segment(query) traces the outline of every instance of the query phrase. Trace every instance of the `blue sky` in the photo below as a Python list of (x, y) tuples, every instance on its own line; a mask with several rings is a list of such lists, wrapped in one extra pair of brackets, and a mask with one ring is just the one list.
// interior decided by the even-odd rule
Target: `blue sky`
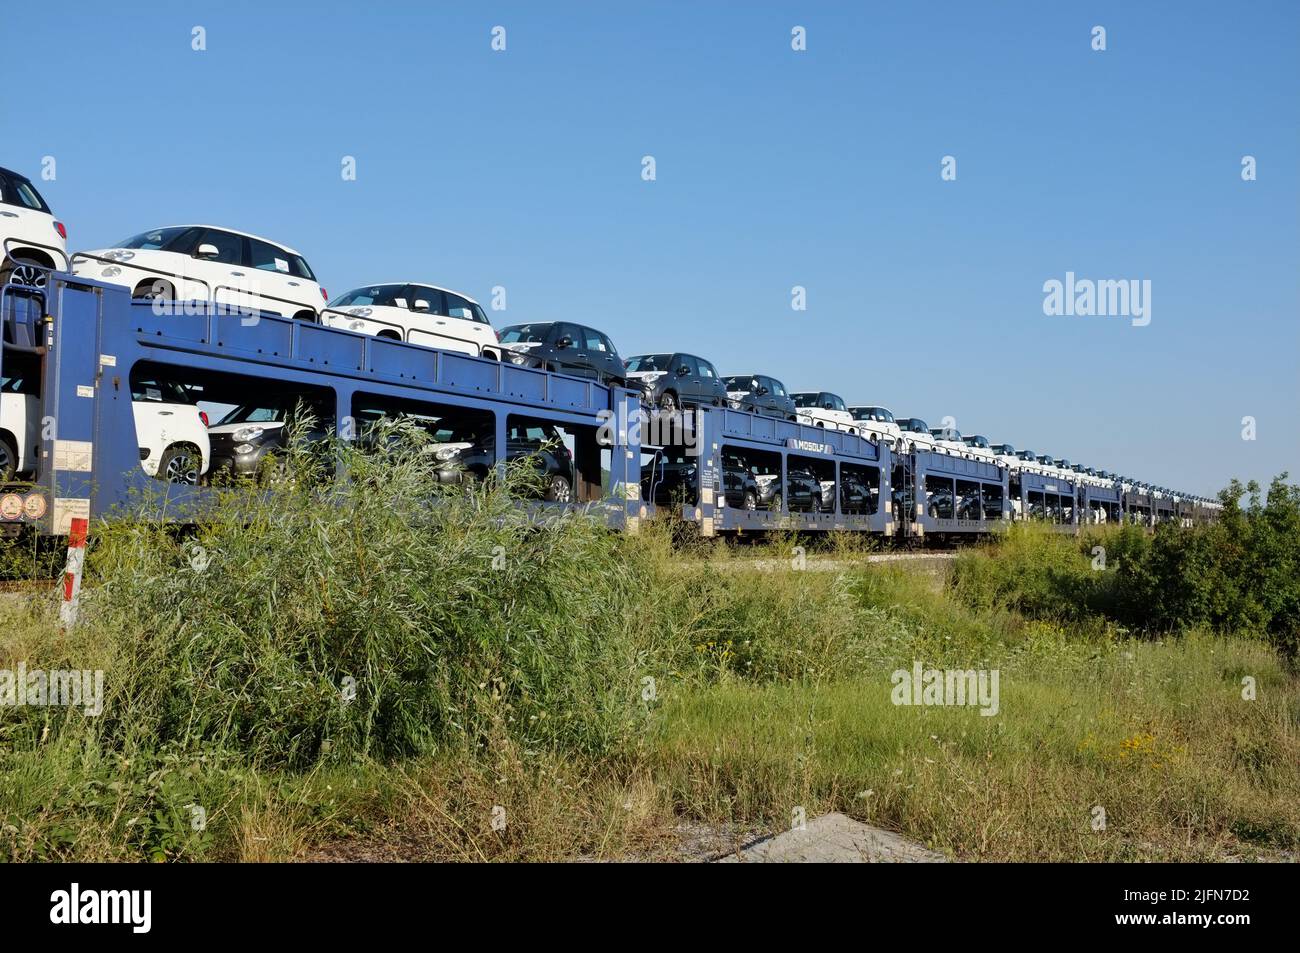
[[(33, 43), (6, 54), (6, 73), (39, 77), (39, 98), (4, 97), (2, 164), (38, 177), (43, 155), (57, 159), (57, 180), (37, 183), (69, 229), (72, 248), (96, 248), (156, 225), (204, 220), (262, 234), (301, 250), (333, 295), (363, 283), (406, 278), (446, 284), (488, 303), (492, 286), (505, 286), (508, 306), (495, 325), (569, 317), (607, 330), (625, 355), (664, 348), (700, 352), (726, 373), (771, 372), (796, 389), (824, 389), (972, 432), (1191, 491), (1211, 493), (1233, 476), (1265, 480), (1284, 468), (1300, 478), (1300, 191), (1300, 7), (1292, 3), (1069, 3), (739, 4), (274, 4), (214, 3), (61, 4), (33, 19)], [(1152, 323), (1138, 328), (1122, 317), (1045, 316), (1042, 283), (1070, 272), (1094, 279), (1150, 279)], [(1241, 180), (1242, 156), (1256, 156), (1258, 180)], [(957, 180), (941, 181), (942, 156), (957, 158)], [(807, 28), (807, 51), (791, 51), (793, 26)], [(791, 310), (794, 285), (807, 288), (807, 311)], [(641, 180), (642, 156), (655, 156), (657, 180)], [(494, 25), (506, 27), (506, 51), (489, 47)], [(1091, 50), (1093, 26), (1106, 27), (1107, 50)], [(191, 50), (193, 26), (205, 27), (207, 51)], [(356, 181), (341, 178), (342, 156), (356, 157)], [(1240, 438), (1245, 415), (1257, 418), (1257, 440)]]

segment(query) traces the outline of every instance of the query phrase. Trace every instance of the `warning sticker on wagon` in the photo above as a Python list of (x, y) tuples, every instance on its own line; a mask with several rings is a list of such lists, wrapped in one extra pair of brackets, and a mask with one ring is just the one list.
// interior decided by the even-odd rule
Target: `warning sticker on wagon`
[(80, 472), (90, 472), (92, 468), (92, 459), (93, 443), (89, 441), (56, 440), (55, 441), (53, 467), (57, 470)]
[(90, 500), (86, 498), (56, 498), (54, 502), (51, 532), (57, 535), (65, 535), (70, 532), (72, 519), (79, 517), (89, 519), (90, 511)]

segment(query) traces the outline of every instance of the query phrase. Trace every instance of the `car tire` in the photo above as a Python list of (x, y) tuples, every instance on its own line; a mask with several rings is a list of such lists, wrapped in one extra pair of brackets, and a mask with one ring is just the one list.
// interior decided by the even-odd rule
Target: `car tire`
[(545, 497), (548, 502), (569, 503), (572, 498), (572, 489), (570, 481), (564, 476), (556, 474), (548, 479)]
[(678, 411), (678, 404), (675, 393), (667, 391), (659, 397), (658, 408), (664, 412), (672, 413)]
[(758, 506), (756, 495), (751, 491), (745, 491), (743, 495), (742, 505), (745, 510), (752, 512), (757, 510)]
[(46, 286), (48, 278), (48, 266), (30, 257), (16, 257), (11, 260), (7, 258), (2, 259), (3, 263), (0, 267), (0, 285), (10, 285), (40, 289)]
[(7, 436), (0, 436), (0, 483), (7, 483), (13, 479), (19, 463), (17, 451), (13, 441)]
[(132, 294), (133, 299), (151, 301), (157, 300), (166, 301), (175, 301), (175, 289), (170, 283), (162, 279), (157, 279), (150, 282), (143, 282), (135, 288)]
[(156, 477), (166, 482), (187, 485), (198, 485), (202, 465), (202, 455), (196, 447), (188, 444), (173, 444), (165, 450), (159, 462)]

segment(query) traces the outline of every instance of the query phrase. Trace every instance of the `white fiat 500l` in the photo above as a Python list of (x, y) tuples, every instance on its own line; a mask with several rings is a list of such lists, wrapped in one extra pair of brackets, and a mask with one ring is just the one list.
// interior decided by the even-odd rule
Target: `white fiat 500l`
[(878, 406), (850, 406), (848, 410), (856, 422), (861, 433), (868, 436), (874, 436), (885, 443), (892, 449), (896, 449), (901, 443), (901, 430), (893, 415), (888, 409)]
[(327, 325), (446, 350), (501, 359), (498, 337), (482, 307), (468, 296), (433, 285), (403, 282), (392, 282), (357, 288), (338, 297), (321, 313), (321, 322)]
[(206, 416), (198, 407), (193, 397), (175, 381), (157, 374), (146, 373), (133, 377), (131, 385), (134, 417), (140, 454), (141, 467), (147, 475), (171, 482), (195, 485), (207, 470), (210, 462), (210, 447)]
[(174, 301), (211, 301), (242, 312), (259, 311), (315, 321), (328, 298), (305, 259), (292, 249), (246, 233), (204, 225), (187, 225), (159, 228), (133, 236), (111, 248), (75, 253), (72, 260), (73, 274), (130, 287), (133, 297)]
[(0, 167), (0, 284), (14, 283), (42, 287), (46, 279), (46, 269), (67, 267), (65, 225), (56, 220), (49, 207), (29, 179), (15, 172)]
[(858, 433), (858, 426), (842, 398), (830, 392), (798, 392), (790, 394), (795, 403), (797, 419), (800, 423), (854, 433)]
[(926, 421), (920, 418), (912, 418), (898, 418), (896, 422), (900, 429), (902, 448), (903, 452), (934, 452), (936, 447), (935, 440)]

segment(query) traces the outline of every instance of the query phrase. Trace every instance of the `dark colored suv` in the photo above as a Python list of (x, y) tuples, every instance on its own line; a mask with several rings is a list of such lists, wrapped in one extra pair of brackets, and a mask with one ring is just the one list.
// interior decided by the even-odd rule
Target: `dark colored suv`
[(790, 420), (796, 420), (795, 404), (780, 380), (764, 375), (735, 375), (724, 378), (724, 384), (730, 405), (735, 408), (762, 415)]
[[(699, 458), (680, 451), (674, 452), (661, 451), (655, 455), (655, 459), (643, 467), (642, 486), (642, 498), (657, 503), (668, 503), (678, 500), (693, 505), (697, 503), (698, 469)], [(723, 489), (726, 505), (756, 511), (761, 498), (753, 467), (747, 465), (743, 458), (734, 453), (722, 453)]]
[(780, 511), (784, 499), (789, 511), (820, 511), (823, 506), (823, 492), (820, 480), (809, 470), (796, 466), (787, 468), (787, 479), (784, 485), (779, 474), (774, 476), (770, 475), (760, 481), (760, 506)]
[(331, 411), (323, 405), (318, 406), (303, 402), (286, 402), (251, 403), (235, 407), (208, 430), (211, 452), (209, 474), (210, 482), (219, 483), (223, 479), (242, 476), (256, 476), (260, 479), (271, 479), (277, 474), (270, 469), (275, 459), (284, 455), (296, 420), (303, 423), (301, 437), (309, 445), (328, 439), (334, 429)]
[(644, 389), (646, 402), (665, 411), (672, 411), (684, 406), (699, 405), (726, 406), (728, 397), (726, 388), (713, 365), (708, 361), (693, 355), (678, 352), (640, 355), (629, 359), (626, 363), (628, 376), (639, 381)]
[[(544, 473), (544, 498), (549, 501), (567, 503), (572, 501), (574, 480), (572, 457), (555, 425), (540, 421), (510, 421), (507, 433), (506, 461), (526, 459)], [(461, 483), (468, 477), (482, 479), (496, 465), (495, 436), (488, 424), (468, 425), (458, 430), (453, 423), (443, 422), (439, 425), (450, 430), (450, 438), (435, 453), (440, 483)]]
[(604, 384), (614, 386), (628, 386), (625, 366), (610, 338), (598, 330), (569, 322), (542, 322), (510, 326), (500, 332), (500, 342), (504, 349), (503, 359), (515, 364), (595, 379)]

